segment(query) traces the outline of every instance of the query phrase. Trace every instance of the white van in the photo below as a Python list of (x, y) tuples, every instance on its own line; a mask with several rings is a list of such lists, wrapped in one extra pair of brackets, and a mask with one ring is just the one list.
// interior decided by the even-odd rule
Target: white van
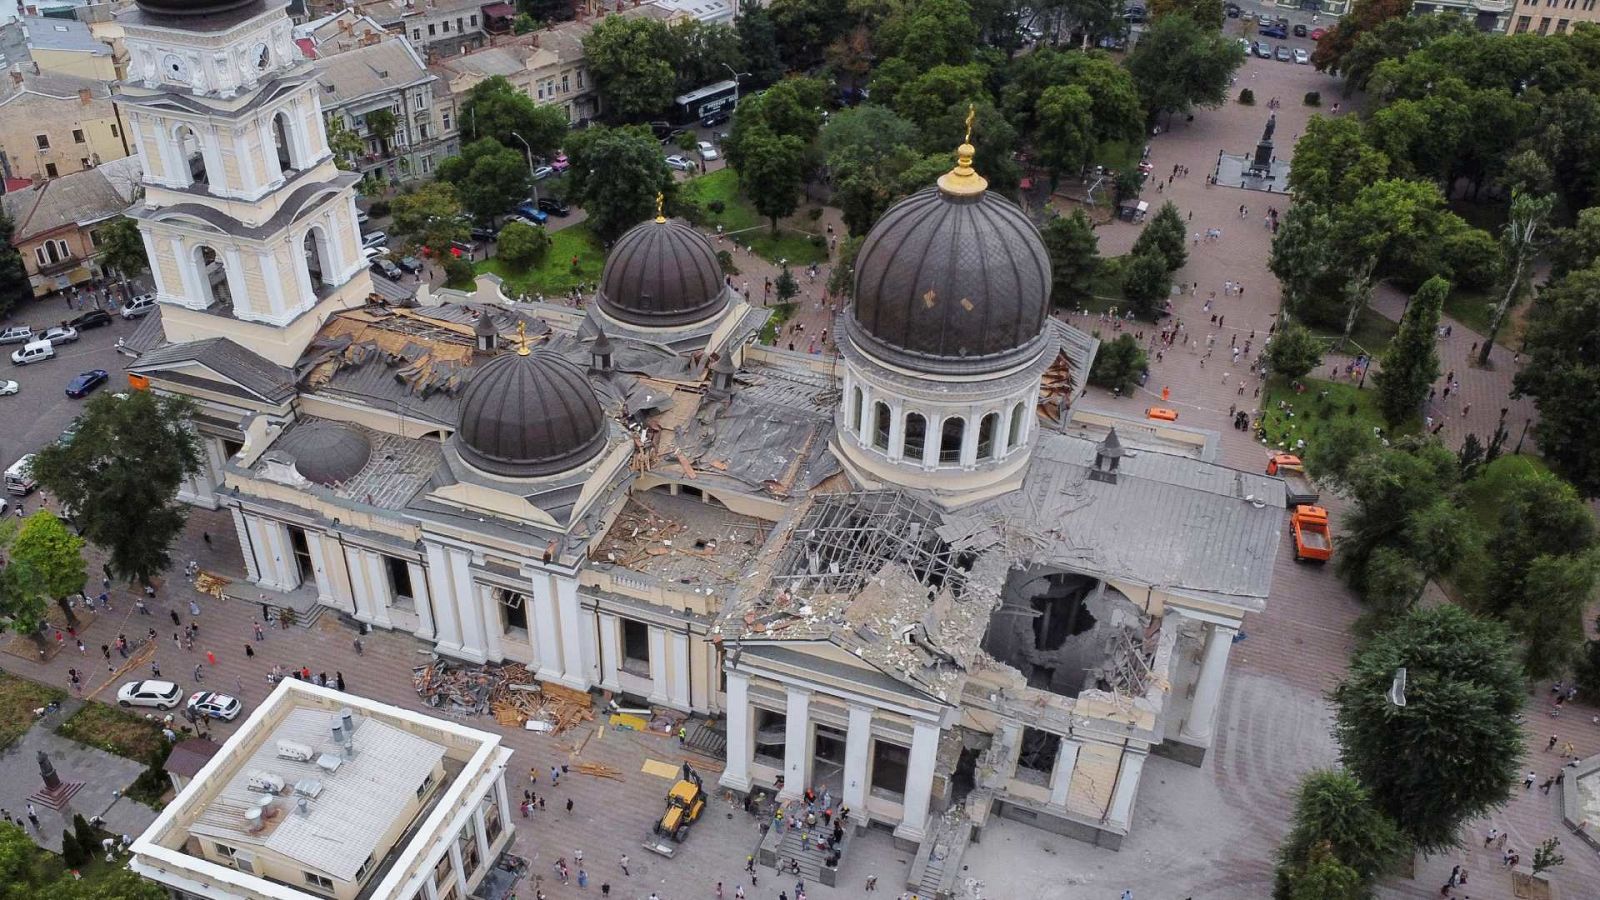
[(7, 493), (24, 496), (32, 492), (38, 486), (31, 475), (31, 463), (34, 458), (34, 454), (26, 454), (6, 469), (4, 476), (5, 488)]
[(27, 344), (20, 350), (13, 352), (11, 356), (12, 362), (16, 365), (24, 365), (55, 357), (54, 345), (48, 340), (37, 340)]
[(132, 319), (141, 317), (156, 309), (156, 300), (153, 294), (144, 294), (133, 297), (121, 308), (120, 315), (125, 319)]

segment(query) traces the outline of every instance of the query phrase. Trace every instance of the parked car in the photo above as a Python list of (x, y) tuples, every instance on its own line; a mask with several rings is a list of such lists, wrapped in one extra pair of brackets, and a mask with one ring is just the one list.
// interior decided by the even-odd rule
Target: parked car
[(230, 721), (236, 718), (242, 710), (242, 704), (234, 697), (220, 693), (205, 691), (197, 691), (189, 696), (186, 706), (187, 710), (195, 716)]
[(142, 294), (132, 298), (121, 308), (120, 315), (125, 319), (139, 318), (156, 309), (156, 300), (154, 294)]
[(27, 343), (34, 340), (33, 332), (30, 326), (24, 325), (16, 325), (0, 330), (0, 344)]
[(728, 122), (731, 118), (731, 113), (724, 109), (709, 114), (701, 118), (700, 125), (706, 128), (712, 128), (718, 125)]
[(666, 157), (665, 161), (668, 167), (673, 170), (687, 172), (694, 168), (693, 164), (683, 156), (677, 155), (671, 155)]
[(67, 325), (80, 331), (109, 325), (114, 321), (108, 312), (98, 309), (92, 309), (68, 321)]
[(1293, 58), (1291, 50), (1287, 46), (1281, 45), (1276, 48), (1275, 57), (1278, 61), (1287, 62), (1292, 62)]
[(1328, 32), (1324, 27), (1318, 27), (1310, 31), (1308, 36), (1311, 40), (1318, 41)]
[(16, 395), (20, 388), (18, 382), (6, 380), (7, 381), (0, 381), (0, 396)]
[(1309, 51), (1303, 48), (1297, 48), (1293, 51), (1294, 63), (1302, 65), (1309, 64), (1311, 59)]
[(567, 217), (570, 213), (570, 208), (568, 204), (563, 201), (556, 198), (545, 197), (547, 198), (540, 198), (537, 204), (538, 210), (557, 217)]
[(356, 220), (358, 226), (366, 225), (370, 220), (370, 215), (368, 211), (358, 209)]
[(27, 344), (21, 349), (12, 353), (11, 358), (14, 365), (26, 365), (55, 357), (54, 347), (48, 340), (36, 340)]
[(551, 161), (550, 166), (555, 171), (559, 173), (564, 172), (570, 167), (570, 159), (563, 153), (558, 153), (556, 157)]
[(395, 261), (394, 265), (407, 274), (415, 275), (422, 271), (423, 265), (421, 261), (413, 256), (407, 256)]
[(498, 232), (496, 229), (483, 227), (473, 227), (470, 231), (470, 235), (473, 240), (483, 242), (493, 241), (497, 238)]
[(1292, 31), (1293, 35), (1297, 37), (1307, 37), (1307, 26), (1300, 23), (1293, 24)]
[(516, 215), (531, 225), (544, 226), (548, 221), (549, 215), (531, 201), (526, 201), (516, 209)]
[(388, 237), (386, 233), (380, 230), (365, 234), (362, 239), (362, 247), (365, 248), (385, 246), (388, 242)]
[(1262, 41), (1255, 42), (1255, 55), (1260, 58), (1267, 59), (1271, 59), (1273, 54), (1272, 46), (1266, 42)]
[(1230, 3), (1225, 6), (1225, 13), (1228, 18), (1239, 18), (1242, 13), (1242, 9), (1238, 4)]
[(86, 396), (108, 380), (109, 374), (106, 370), (96, 369), (81, 373), (73, 378), (66, 387), (66, 396), (75, 399), (80, 399)]
[(1263, 21), (1258, 28), (1258, 34), (1263, 37), (1278, 39), (1285, 39), (1288, 35), (1287, 29), (1280, 25)]
[(371, 247), (369, 248), (363, 248), (363, 257), (366, 262), (370, 263), (373, 259), (390, 255), (387, 247)]
[(76, 342), (80, 336), (77, 330), (69, 326), (62, 325), (49, 327), (38, 339), (47, 340), (53, 345), (57, 346)]
[(372, 273), (398, 282), (405, 275), (395, 262), (386, 257), (378, 257), (369, 264), (369, 268)]
[(1130, 23), (1141, 23), (1146, 21), (1147, 17), (1147, 11), (1144, 6), (1132, 5), (1125, 8), (1123, 15), (1124, 20)]
[(697, 151), (703, 160), (709, 161), (718, 159), (719, 155), (718, 151), (711, 143), (704, 141), (697, 142)]
[(536, 168), (531, 175), (534, 181), (543, 180), (552, 176), (555, 172), (554, 168), (548, 165), (544, 165)]
[(148, 706), (166, 710), (176, 708), (182, 700), (182, 693), (177, 685), (169, 681), (153, 680), (142, 680), (124, 684), (118, 691), (118, 704), (124, 707), (135, 706)]

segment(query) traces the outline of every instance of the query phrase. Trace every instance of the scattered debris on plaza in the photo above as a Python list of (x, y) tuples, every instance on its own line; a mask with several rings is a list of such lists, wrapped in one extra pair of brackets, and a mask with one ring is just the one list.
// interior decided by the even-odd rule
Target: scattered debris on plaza
[(197, 592), (208, 595), (219, 600), (224, 599), (224, 588), (230, 584), (231, 580), (209, 572), (201, 570), (194, 576), (193, 585)]
[(579, 773), (593, 777), (604, 778), (620, 781), (625, 781), (619, 769), (600, 763), (584, 762), (578, 764), (575, 768)]
[(493, 715), (499, 725), (559, 734), (581, 723), (593, 720), (592, 699), (587, 693), (550, 683), (537, 683), (533, 673), (520, 664), (469, 666), (442, 658), (413, 668), (413, 684), (419, 695), (430, 707), (455, 715)]

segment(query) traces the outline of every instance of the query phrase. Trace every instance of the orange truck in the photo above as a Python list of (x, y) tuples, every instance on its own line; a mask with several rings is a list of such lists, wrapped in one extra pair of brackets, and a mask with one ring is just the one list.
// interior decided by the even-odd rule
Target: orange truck
[(1298, 505), (1291, 516), (1296, 561), (1327, 562), (1333, 554), (1333, 544), (1327, 510), (1321, 507), (1310, 505)]
[(1302, 459), (1294, 454), (1281, 453), (1270, 456), (1266, 469), (1266, 475), (1282, 478), (1286, 486), (1286, 508), (1292, 509), (1302, 505), (1315, 505), (1320, 498), (1318, 491), (1306, 474)]

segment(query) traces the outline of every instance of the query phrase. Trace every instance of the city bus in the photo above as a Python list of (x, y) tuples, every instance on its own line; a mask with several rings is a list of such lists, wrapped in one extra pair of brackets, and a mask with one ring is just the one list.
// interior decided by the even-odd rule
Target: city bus
[(724, 114), (731, 115), (738, 99), (739, 86), (735, 80), (724, 80), (700, 88), (674, 98), (673, 125), (688, 125), (699, 122), (708, 117)]

